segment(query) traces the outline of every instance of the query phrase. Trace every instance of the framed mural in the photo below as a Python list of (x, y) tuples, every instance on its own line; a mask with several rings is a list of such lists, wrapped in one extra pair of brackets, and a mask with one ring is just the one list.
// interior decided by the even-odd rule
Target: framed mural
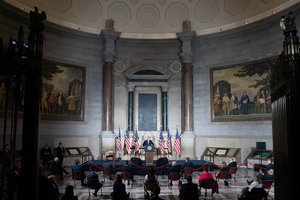
[(45, 60), (43, 64), (42, 77), (43, 78), (42, 82), (41, 103), (40, 102), (41, 110), (41, 119), (48, 120), (71, 120), (80, 121), (84, 120), (84, 115), (85, 81), (85, 67)]
[(256, 61), (256, 62), (240, 64), (232, 66), (213, 68), (210, 69), (211, 86), (211, 121), (216, 122), (238, 121), (271, 120), (271, 103), (270, 80), (270, 74), (272, 66), (277, 65), (279, 61), (277, 56), (267, 59)]
[[(43, 61), (42, 76), (42, 86), (40, 106), (41, 120), (68, 120), (83, 121), (84, 117), (85, 79), (85, 67), (67, 64), (46, 60)], [(10, 112), (12, 105), (12, 91), (13, 87), (7, 90), (7, 76), (0, 76), (0, 116), (3, 116), (5, 105), (5, 97), (8, 92), (8, 111)], [(20, 97), (19, 95), (20, 100), (17, 106), (19, 114), (19, 118), (22, 118), (22, 114), (24, 107), (24, 98), (25, 78), (22, 74), (21, 78)], [(9, 85), (15, 85), (15, 78), (11, 76)]]

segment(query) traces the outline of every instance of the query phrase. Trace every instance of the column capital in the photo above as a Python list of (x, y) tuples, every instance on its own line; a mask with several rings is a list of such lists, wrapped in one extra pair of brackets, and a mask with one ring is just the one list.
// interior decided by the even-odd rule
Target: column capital
[(191, 63), (193, 58), (193, 55), (192, 42), (196, 35), (195, 31), (183, 31), (185, 32), (177, 33), (178, 40), (179, 39), (182, 43), (180, 56), (183, 63)]
[(115, 54), (115, 41), (119, 38), (120, 34), (120, 32), (117, 32), (113, 30), (107, 29), (109, 30), (103, 30), (100, 35), (103, 40), (104, 44), (104, 61), (107, 62), (114, 62)]

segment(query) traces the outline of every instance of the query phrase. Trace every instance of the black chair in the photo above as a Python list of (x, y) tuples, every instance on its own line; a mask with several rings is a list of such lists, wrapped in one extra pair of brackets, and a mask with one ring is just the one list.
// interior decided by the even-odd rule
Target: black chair
[(83, 178), (84, 174), (84, 172), (80, 171), (76, 172), (72, 172), (72, 178), (74, 181), (74, 187), (76, 187), (76, 180), (80, 180), (80, 182)]
[(171, 172), (170, 174), (169, 172), (168, 181), (169, 179), (169, 184), (168, 184), (171, 188), (172, 186), (172, 184), (170, 184), (172, 180), (172, 182), (175, 181), (179, 181), (180, 179), (180, 173), (178, 172)]
[(237, 167), (230, 167), (228, 173), (228, 174), (233, 175), (234, 175), (234, 180), (237, 181), (236, 178)]
[[(159, 182), (158, 184), (157, 180), (147, 180), (146, 182), (145, 180), (144, 187), (144, 193), (145, 199), (148, 199), (152, 198), (152, 194), (154, 190), (158, 187), (159, 187)], [(150, 195), (149, 193), (150, 191)]]
[(88, 198), (89, 200), (91, 195), (90, 194), (90, 189), (95, 189), (99, 187), (99, 184), (102, 184), (102, 186), (100, 188), (101, 192), (100, 196), (102, 196), (102, 190), (103, 184), (101, 183), (98, 182), (100, 181), (96, 180), (88, 180), (87, 184), (88, 188), (88, 192), (89, 194)]

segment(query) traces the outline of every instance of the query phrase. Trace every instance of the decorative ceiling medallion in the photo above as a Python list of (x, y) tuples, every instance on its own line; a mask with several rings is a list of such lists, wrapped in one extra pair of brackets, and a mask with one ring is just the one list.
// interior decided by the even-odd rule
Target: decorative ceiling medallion
[(177, 62), (173, 62), (170, 67), (170, 68), (173, 73), (177, 73), (181, 72), (182, 67), (181, 63), (176, 61)]
[(110, 18), (114, 20), (116, 26), (125, 26), (131, 19), (131, 11), (127, 4), (123, 2), (113, 2), (108, 8), (108, 18)]
[(198, 2), (195, 7), (195, 17), (198, 21), (203, 22), (209, 22), (214, 21), (214, 20), (219, 13), (219, 9), (218, 2), (215, 0), (202, 0)]
[(124, 71), (125, 69), (125, 64), (123, 62), (119, 61), (118, 61), (114, 63), (114, 69), (115, 71), (120, 73)]
[(99, 18), (101, 17), (102, 12), (102, 8), (101, 3), (95, 0), (80, 0), (78, 1), (77, 10), (80, 16), (84, 19), (88, 21), (95, 21)]
[(64, 13), (69, 10), (72, 6), (72, 1), (70, 0), (50, 0), (52, 1), (47, 0), (43, 0), (43, 3), (52, 10), (53, 10), (59, 13)]
[(137, 11), (136, 18), (139, 24), (144, 27), (153, 27), (159, 22), (160, 18), (160, 16), (159, 9), (154, 6), (156, 5), (150, 4), (143, 4), (143, 5), (139, 7)]
[(166, 10), (166, 22), (167, 20), (169, 24), (173, 26), (181, 26), (183, 21), (186, 19), (189, 19), (188, 8), (182, 3), (172, 3), (174, 4), (170, 4), (170, 5)]
[(251, 2), (251, 0), (242, 0), (244, 1), (236, 0), (224, 0), (224, 7), (225, 11), (234, 16), (237, 15), (244, 13), (249, 6)]

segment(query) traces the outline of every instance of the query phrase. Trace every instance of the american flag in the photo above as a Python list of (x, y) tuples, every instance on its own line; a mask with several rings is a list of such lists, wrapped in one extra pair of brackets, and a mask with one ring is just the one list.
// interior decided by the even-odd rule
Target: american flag
[(172, 154), (172, 150), (171, 135), (169, 129), (168, 130), (167, 139), (167, 143), (168, 153), (171, 154)]
[(128, 128), (126, 131), (124, 143), (125, 143), (125, 147), (128, 154), (130, 154), (130, 141)]
[(159, 141), (160, 153), (163, 154), (164, 152), (164, 140), (162, 130), (160, 132)]
[(138, 132), (136, 129), (134, 136), (135, 150), (135, 152), (139, 151), (139, 141)]
[(117, 144), (118, 152), (121, 152), (122, 151), (121, 142), (121, 132), (119, 127), (119, 130), (117, 140)]
[(177, 155), (179, 155), (181, 151), (181, 146), (180, 142), (181, 144), (181, 139), (177, 128), (176, 133), (176, 135), (174, 143), (174, 149)]

